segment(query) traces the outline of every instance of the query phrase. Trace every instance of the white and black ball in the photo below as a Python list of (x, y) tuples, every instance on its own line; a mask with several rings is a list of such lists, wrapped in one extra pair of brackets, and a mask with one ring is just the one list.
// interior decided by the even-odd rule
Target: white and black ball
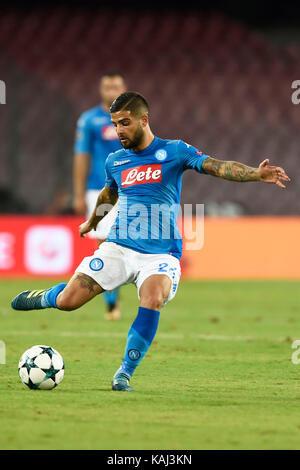
[(22, 382), (31, 389), (50, 390), (57, 386), (62, 380), (64, 376), (64, 361), (60, 353), (50, 346), (42, 345), (37, 345), (30, 348), (24, 352), (20, 359), (18, 367), (19, 375)]

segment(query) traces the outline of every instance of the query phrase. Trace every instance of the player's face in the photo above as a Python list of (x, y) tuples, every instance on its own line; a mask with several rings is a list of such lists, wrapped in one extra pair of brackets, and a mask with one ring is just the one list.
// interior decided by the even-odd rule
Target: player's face
[(133, 149), (138, 148), (141, 143), (144, 136), (144, 128), (147, 123), (147, 116), (142, 116), (141, 118), (137, 118), (131, 115), (131, 113), (127, 111), (120, 111), (115, 113), (111, 113), (111, 119), (115, 127), (122, 146), (126, 149)]
[(124, 80), (121, 76), (116, 75), (112, 77), (106, 77), (104, 76), (101, 80), (99, 89), (101, 100), (108, 108), (116, 98), (121, 94), (126, 91)]

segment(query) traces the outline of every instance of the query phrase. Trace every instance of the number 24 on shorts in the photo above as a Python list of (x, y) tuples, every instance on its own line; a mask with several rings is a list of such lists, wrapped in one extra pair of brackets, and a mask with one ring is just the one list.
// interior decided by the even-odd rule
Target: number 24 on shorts
[(167, 270), (165, 269), (168, 265), (168, 263), (163, 262), (165, 263), (160, 263), (159, 266), (158, 272), (165, 272), (166, 274)]

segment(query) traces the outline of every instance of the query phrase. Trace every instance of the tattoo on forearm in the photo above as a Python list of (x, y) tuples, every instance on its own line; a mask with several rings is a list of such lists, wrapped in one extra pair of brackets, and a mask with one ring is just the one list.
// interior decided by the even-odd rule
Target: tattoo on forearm
[(100, 193), (97, 200), (96, 206), (94, 210), (93, 217), (96, 224), (98, 224), (101, 219), (109, 212), (116, 203), (118, 199), (118, 192), (107, 187), (105, 187)]
[(114, 205), (116, 202), (118, 198), (118, 193), (116, 190), (112, 190), (108, 188), (105, 187), (100, 193), (98, 197), (97, 203), (97, 207), (98, 206), (102, 204), (109, 204)]
[(94, 293), (95, 292), (95, 288), (98, 287), (98, 283), (91, 278), (90, 276), (80, 273), (78, 273), (76, 277), (77, 280), (79, 280), (81, 289), (82, 288), (88, 288), (90, 293)]
[(225, 179), (235, 181), (241, 182), (258, 181), (257, 169), (248, 166), (238, 162), (230, 161), (222, 161), (211, 158), (207, 158), (203, 163), (202, 167), (205, 173)]

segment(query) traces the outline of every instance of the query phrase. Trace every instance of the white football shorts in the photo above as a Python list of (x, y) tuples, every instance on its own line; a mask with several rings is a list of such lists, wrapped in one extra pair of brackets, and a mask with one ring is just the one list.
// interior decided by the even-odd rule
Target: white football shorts
[[(118, 214), (118, 200), (115, 205), (110, 211), (99, 223), (96, 230), (93, 230), (86, 235), (90, 238), (101, 239), (106, 239), (111, 228)], [(98, 196), (102, 189), (98, 190), (87, 190), (86, 192), (87, 214), (87, 218), (89, 218), (95, 208)]]
[(173, 299), (177, 290), (181, 274), (180, 261), (175, 257), (168, 254), (144, 254), (122, 246), (112, 242), (103, 242), (95, 252), (93, 256), (85, 257), (75, 271), (86, 274), (95, 280), (104, 290), (111, 291), (123, 285), (132, 283), (136, 285), (138, 292), (138, 296), (140, 299), (139, 292), (140, 288), (143, 283), (149, 276), (159, 274), (168, 276), (171, 281), (171, 287), (169, 295), (164, 304)]

